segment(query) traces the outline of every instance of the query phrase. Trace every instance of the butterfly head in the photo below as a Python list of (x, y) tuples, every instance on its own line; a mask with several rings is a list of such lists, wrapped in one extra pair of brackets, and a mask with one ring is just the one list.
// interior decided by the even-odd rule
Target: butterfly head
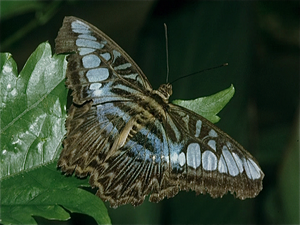
[(160, 86), (157, 91), (153, 91), (158, 95), (167, 103), (168, 103), (169, 98), (172, 94), (172, 85), (169, 83), (165, 84), (160, 85)]

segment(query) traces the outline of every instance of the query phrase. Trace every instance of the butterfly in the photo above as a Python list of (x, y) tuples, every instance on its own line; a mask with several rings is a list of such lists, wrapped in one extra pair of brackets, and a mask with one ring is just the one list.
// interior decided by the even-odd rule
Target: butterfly
[(262, 182), (264, 174), (256, 160), (239, 144), (228, 135), (219, 129), (205, 118), (186, 108), (169, 103), (169, 98), (172, 93), (172, 84), (163, 84), (157, 90), (153, 90), (147, 78), (131, 57), (106, 35), (94, 26), (76, 17), (66, 17), (55, 41), (57, 54), (64, 53), (72, 53), (68, 56), (67, 77), (66, 86), (72, 90), (73, 102), (68, 112), (66, 123), (67, 133), (63, 143), (64, 147), (59, 158), (58, 165), (65, 174), (75, 174), (79, 177), (90, 176), (89, 181), (91, 187), (98, 188), (96, 195), (105, 201), (109, 201), (111, 207), (117, 207), (125, 204), (140, 205), (148, 194), (150, 202), (158, 202), (166, 197), (170, 198), (174, 196), (181, 190), (193, 190), (197, 194), (208, 193), (213, 197), (222, 197), (226, 192), (231, 192), (238, 198), (242, 199), (255, 197), (262, 189)]

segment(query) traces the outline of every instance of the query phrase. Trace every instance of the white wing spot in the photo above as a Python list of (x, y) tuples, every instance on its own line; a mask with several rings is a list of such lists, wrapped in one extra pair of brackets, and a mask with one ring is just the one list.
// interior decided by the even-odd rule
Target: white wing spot
[(137, 80), (138, 74), (136, 73), (132, 74), (129, 74), (123, 75), (123, 77), (129, 79), (133, 80)]
[(201, 156), (200, 145), (197, 143), (190, 143), (187, 148), (187, 165), (195, 169), (200, 166), (201, 162)]
[(232, 154), (239, 169), (239, 170), (241, 174), (244, 170), (243, 167), (243, 163), (239, 156), (234, 152)]
[(218, 166), (218, 169), (220, 173), (227, 173), (227, 168), (223, 155), (221, 155)]
[(113, 68), (116, 70), (123, 70), (128, 68), (132, 66), (131, 63), (124, 63), (124, 64), (116, 66), (116, 67)]
[(247, 161), (251, 175), (252, 179), (256, 179), (260, 178), (261, 174), (260, 176), (260, 169), (257, 165), (252, 159), (248, 159)]
[(94, 68), (99, 66), (101, 62), (100, 58), (97, 56), (93, 54), (89, 54), (91, 55), (87, 55), (82, 58), (82, 62), (84, 67), (87, 68)]
[(209, 136), (214, 137), (218, 137), (218, 135), (215, 130), (211, 129), (209, 132)]
[(92, 69), (87, 72), (86, 76), (90, 83), (91, 82), (95, 82), (102, 81), (106, 80), (109, 76), (109, 72), (107, 68), (99, 68), (95, 69)]
[(96, 49), (102, 49), (104, 46), (105, 45), (98, 42), (90, 40), (84, 39), (77, 39), (76, 41), (76, 45), (79, 47), (91, 48)]
[(222, 151), (224, 157), (228, 168), (229, 172), (230, 175), (235, 176), (239, 174), (239, 170), (232, 155), (231, 154), (226, 145), (224, 145)]
[(216, 151), (216, 141), (214, 140), (210, 140), (209, 139), (208, 144), (212, 149)]
[(79, 51), (79, 55), (82, 55), (80, 56), (85, 55), (91, 53), (95, 51), (95, 49), (91, 48), (87, 48), (81, 47), (83, 48), (78, 48)]
[(121, 53), (115, 50), (113, 50), (113, 54), (114, 58), (113, 63), (115, 62), (116, 58), (121, 57)]
[(93, 90), (97, 90), (101, 88), (102, 84), (100, 83), (93, 83), (90, 85), (90, 89)]
[(208, 150), (204, 152), (202, 158), (203, 169), (208, 170), (206, 171), (211, 171), (216, 170), (217, 166), (217, 159), (216, 155), (212, 152)]
[(182, 151), (179, 155), (178, 160), (180, 166), (186, 165), (185, 164), (185, 160), (186, 162), (185, 155)]
[(201, 130), (202, 125), (202, 121), (200, 120), (199, 119), (196, 123), (196, 128), (195, 137), (199, 137)]
[(90, 33), (89, 26), (86, 24), (80, 21), (76, 20), (77, 21), (73, 21), (71, 24), (71, 25), (73, 32), (78, 33), (84, 34), (88, 34)]
[(248, 178), (252, 179), (251, 172), (250, 174), (250, 169), (248, 165), (247, 161), (244, 157), (242, 160), (243, 160), (243, 164), (245, 169), (246, 174), (248, 177)]
[(111, 58), (111, 55), (108, 53), (104, 53), (99, 55), (102, 57), (107, 61)]

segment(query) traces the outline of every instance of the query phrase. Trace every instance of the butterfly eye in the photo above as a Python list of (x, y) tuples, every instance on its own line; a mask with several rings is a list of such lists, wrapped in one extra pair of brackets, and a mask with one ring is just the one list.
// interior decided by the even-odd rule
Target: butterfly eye
[(257, 162), (246, 150), (229, 136), (203, 117), (186, 108), (175, 105), (168, 102), (169, 98), (172, 94), (172, 84), (162, 84), (158, 90), (153, 90), (147, 78), (133, 60), (118, 45), (102, 32), (83, 20), (73, 17), (66, 17), (56, 39), (56, 53), (67, 53), (74, 52), (68, 57), (67, 78), (67, 85), (73, 92), (73, 103), (68, 112), (66, 123), (67, 133), (63, 148), (57, 165), (67, 174), (75, 173), (79, 177), (90, 175), (90, 183), (92, 187), (98, 188), (97, 195), (114, 207), (125, 204), (140, 205), (148, 194), (150, 201), (157, 202), (167, 197), (173, 197), (181, 190), (193, 190), (197, 193), (208, 193), (213, 197), (220, 197), (229, 191), (235, 194), (238, 198), (242, 199), (255, 197), (262, 189), (262, 182), (264, 175)]

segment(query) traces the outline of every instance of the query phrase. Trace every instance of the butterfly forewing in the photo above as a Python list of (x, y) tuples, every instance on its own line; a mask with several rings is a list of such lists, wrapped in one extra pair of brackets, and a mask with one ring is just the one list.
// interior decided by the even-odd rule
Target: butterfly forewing
[(150, 194), (150, 201), (157, 202), (166, 197), (172, 197), (177, 194), (179, 190), (194, 190), (198, 193), (210, 193), (212, 197), (218, 197), (230, 191), (242, 199), (256, 196), (262, 188), (262, 180), (264, 175), (255, 159), (235, 141), (204, 118), (187, 109), (168, 103), (168, 99), (171, 93), (171, 85), (162, 85), (157, 91), (152, 89), (146, 77), (135, 63), (121, 48), (102, 32), (92, 25), (80, 19), (73, 17), (66, 17), (56, 39), (56, 53), (74, 53), (68, 56), (67, 83), (68, 87), (73, 90), (73, 103), (69, 110), (66, 123), (67, 133), (63, 149), (58, 164), (64, 172), (82, 177), (90, 175), (90, 185), (99, 189), (96, 194), (104, 200), (108, 200), (113, 207), (129, 203), (136, 205), (141, 204), (146, 196)]
[(102, 32), (88, 23), (73, 17), (66, 17), (56, 40), (56, 53), (77, 52), (69, 56), (68, 61), (67, 86), (73, 90), (73, 99), (74, 103), (81, 104), (92, 99), (95, 104), (109, 101), (113, 101), (122, 99), (126, 100), (126, 96), (135, 95), (152, 90), (150, 84), (145, 76), (135, 63), (121, 48)]

